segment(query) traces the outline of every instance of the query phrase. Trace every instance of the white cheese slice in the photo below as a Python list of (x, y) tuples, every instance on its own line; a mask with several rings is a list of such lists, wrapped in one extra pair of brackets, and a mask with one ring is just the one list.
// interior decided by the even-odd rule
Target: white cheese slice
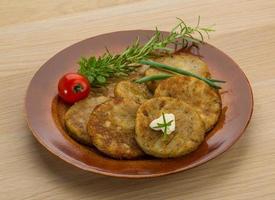
[[(171, 125), (167, 127), (167, 133), (168, 135), (172, 133), (174, 130), (175, 132), (175, 115), (171, 113), (167, 113), (169, 114), (164, 114), (164, 115), (166, 122), (167, 123), (172, 120), (172, 121)], [(163, 133), (165, 132), (165, 128), (164, 127), (160, 128), (157, 128), (158, 124), (164, 124), (163, 116), (161, 115), (160, 117), (152, 121), (149, 126), (154, 130), (158, 131), (162, 131)]]

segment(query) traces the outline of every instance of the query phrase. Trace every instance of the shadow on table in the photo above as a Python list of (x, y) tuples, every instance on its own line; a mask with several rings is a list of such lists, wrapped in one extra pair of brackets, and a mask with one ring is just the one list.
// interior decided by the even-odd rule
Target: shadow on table
[[(68, 164), (50, 153), (44, 148), (32, 137), (31, 148), (35, 148), (37, 152), (34, 158), (40, 168), (42, 165), (44, 171), (48, 171), (49, 176), (53, 176), (56, 181), (60, 182), (60, 187), (67, 187), (72, 196), (87, 196), (101, 198), (114, 197), (114, 199), (129, 199), (137, 195), (139, 198), (144, 197), (147, 199), (153, 199), (163, 194), (169, 194), (169, 197), (201, 192), (212, 188), (218, 188), (220, 184), (228, 179), (237, 170), (241, 163), (246, 161), (246, 157), (250, 144), (251, 138), (245, 134), (232, 148), (219, 157), (201, 166), (179, 173), (156, 178), (138, 179), (133, 179), (113, 178), (84, 171)], [(247, 132), (250, 129), (249, 126)], [(164, 200), (167, 197), (163, 197)]]

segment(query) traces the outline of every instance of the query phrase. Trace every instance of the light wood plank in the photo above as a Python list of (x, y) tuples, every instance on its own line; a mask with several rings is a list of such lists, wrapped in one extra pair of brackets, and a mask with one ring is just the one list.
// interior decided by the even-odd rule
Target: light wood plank
[[(26, 199), (30, 200), (43, 199), (102, 199), (106, 200), (117, 199), (159, 199), (242, 200), (271, 200), (275, 199), (275, 150), (274, 146), (275, 136), (275, 59), (274, 55), (275, 47), (275, 1), (248, 0), (221, 1), (213, 0), (198, 1), (176, 0), (172, 1), (160, 0), (156, 1), (152, 0), (136, 1), (125, 4), (121, 1), (106, 1), (109, 5), (105, 8), (95, 9), (99, 6), (86, 8), (87, 1), (72, 1), (71, 5), (64, 8), (59, 7), (65, 2), (61, 0), (51, 1), (11, 1), (1, 0), (0, 5), (0, 54), (0, 82), (1, 86), (0, 105), (0, 184), (0, 199)], [(191, 23), (195, 23), (197, 15), (201, 15), (203, 24), (210, 24), (215, 23), (217, 31), (213, 33), (209, 42), (221, 49), (232, 57), (240, 66), (249, 78), (253, 89), (255, 101), (254, 113), (250, 124), (244, 136), (228, 151), (221, 156), (199, 167), (179, 174), (153, 179), (131, 180), (106, 177), (82, 171), (71, 166), (47, 152), (44, 148), (35, 141), (27, 127), (24, 114), (24, 98), (27, 86), (36, 70), (53, 55), (64, 48), (78, 41), (95, 35), (118, 30), (137, 29), (152, 29), (156, 25), (163, 30), (169, 30), (175, 23), (175, 17), (180, 17)], [(22, 12), (35, 2), (37, 12), (33, 14)], [(14, 7), (18, 14), (15, 18), (11, 17), (11, 13), (3, 14), (3, 10), (10, 10)], [(123, 4), (112, 7), (118, 2)], [(16, 6), (8, 9), (8, 5)]]
[(56, 1), (52, 0), (26, 0), (22, 1), (18, 0), (0, 0), (0, 26), (23, 23), (51, 18), (83, 12), (96, 9), (120, 5), (137, 1), (142, 1), (140, 0), (91, 0), (60, 0)]

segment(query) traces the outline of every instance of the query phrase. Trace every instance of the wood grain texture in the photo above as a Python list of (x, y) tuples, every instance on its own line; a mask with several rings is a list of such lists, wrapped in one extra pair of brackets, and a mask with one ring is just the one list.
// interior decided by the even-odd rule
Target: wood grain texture
[[(60, 0), (56, 1), (40, 0), (26, 0), (22, 1), (14, 0), (1, 0), (0, 5), (1, 3), (0, 16), (1, 16), (0, 21), (0, 26), (35, 21), (40, 20), (57, 17), (64, 15), (74, 14), (79, 12), (83, 12), (95, 9), (97, 9), (129, 3), (133, 2), (138, 0), (91, 0)], [(137, 1), (143, 1), (139, 0)]]
[[(30, 14), (18, 12), (18, 17), (15, 23), (11, 15), (3, 15), (0, 20), (8, 23), (1, 23), (0, 30), (0, 81), (1, 85), (0, 108), (0, 184), (0, 199), (28, 199), (32, 200), (41, 199), (109, 199), (159, 199), (242, 200), (256, 199), (271, 200), (275, 199), (275, 150), (274, 146), (275, 136), (275, 55), (275, 2), (271, 0), (262, 1), (258, 0), (228, 0), (222, 1), (212, 0), (198, 1), (176, 0), (147, 0), (98, 9), (86, 9), (85, 1), (71, 1), (74, 11), (65, 11), (59, 6), (53, 8), (57, 14), (44, 13), (43, 18), (35, 17), (31, 20), (24, 21)], [(195, 23), (197, 15), (201, 15), (203, 24), (216, 24), (216, 31), (208, 41), (230, 55), (239, 64), (250, 80), (253, 89), (255, 102), (254, 113), (250, 124), (244, 136), (226, 153), (202, 166), (179, 174), (153, 179), (131, 180), (106, 177), (82, 171), (71, 166), (52, 155), (36, 142), (26, 124), (24, 113), (24, 99), (27, 86), (33, 75), (44, 62), (60, 50), (80, 40), (99, 34), (118, 30), (135, 29), (153, 29), (156, 25), (163, 30), (169, 30), (175, 23), (175, 17), (180, 17), (191, 23)], [(38, 13), (51, 8), (50, 4), (43, 1), (33, 1), (33, 6)], [(4, 6), (6, 1), (0, 1), (0, 13), (13, 11)], [(19, 9), (27, 9), (27, 1), (21, 1)]]

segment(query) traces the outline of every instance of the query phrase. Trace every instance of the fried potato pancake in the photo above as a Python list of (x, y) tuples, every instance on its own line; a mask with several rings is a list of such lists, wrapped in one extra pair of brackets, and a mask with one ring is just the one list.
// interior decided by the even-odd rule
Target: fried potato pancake
[(122, 81), (118, 83), (115, 88), (114, 91), (115, 96), (118, 97), (127, 98), (133, 100), (137, 103), (140, 104), (146, 100), (152, 97), (152, 96), (146, 85), (142, 84), (135, 83), (132, 81)]
[[(202, 120), (196, 111), (189, 105), (183, 101), (175, 98), (167, 97), (159, 97), (157, 98), (153, 98), (143, 103), (139, 108), (137, 112), (136, 125), (136, 133), (135, 137), (137, 142), (144, 152), (148, 154), (156, 157), (165, 158), (177, 157), (182, 156), (191, 152), (197, 149), (204, 139), (205, 131), (204, 125)], [(163, 113), (171, 113), (175, 115), (175, 124), (176, 126), (175, 131), (165, 137), (161, 131), (155, 131), (149, 127), (150, 123), (155, 119), (159, 118)]]
[(213, 128), (217, 121), (220, 115), (221, 111), (221, 98), (217, 90), (211, 87), (204, 82), (195, 78), (191, 77), (183, 76), (175, 76), (165, 80), (160, 83), (155, 91), (155, 97), (159, 97), (164, 96), (177, 98), (182, 100), (189, 104), (193, 108), (197, 111), (204, 122), (206, 130), (207, 131)]
[[(203, 77), (210, 77), (210, 74), (208, 69), (207, 64), (198, 57), (191, 54), (183, 53), (179, 53), (177, 54), (169, 55), (153, 59), (153, 61), (165, 64), (174, 67), (180, 68), (194, 73)], [(170, 74), (169, 72), (156, 69), (152, 68), (150, 68), (145, 71), (145, 76), (150, 76), (158, 74), (162, 74), (165, 73)], [(152, 81), (147, 83), (148, 88), (153, 92), (161, 81)]]
[(121, 159), (131, 159), (142, 156), (144, 153), (137, 144), (134, 137), (135, 133), (135, 123), (136, 113), (139, 106), (137, 103), (132, 100), (125, 98), (120, 98), (116, 97), (100, 105), (95, 108), (91, 115), (87, 126), (88, 132), (90, 135), (93, 143), (96, 148), (102, 152), (114, 158)]
[(83, 144), (91, 146), (92, 145), (91, 140), (86, 128), (89, 118), (90, 115), (95, 107), (100, 104), (108, 100), (109, 98), (102, 96), (96, 97), (90, 96), (86, 98), (78, 102), (77, 102), (72, 106), (68, 110), (65, 115), (65, 124), (67, 128), (69, 131), (70, 136), (79, 142)]

